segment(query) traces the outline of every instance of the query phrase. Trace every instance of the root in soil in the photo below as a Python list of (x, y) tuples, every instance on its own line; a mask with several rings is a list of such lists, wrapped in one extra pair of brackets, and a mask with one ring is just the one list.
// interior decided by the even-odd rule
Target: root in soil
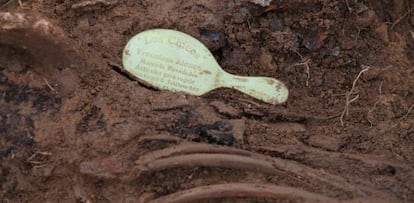
[(382, 88), (383, 82), (382, 80), (379, 86), (379, 97), (372, 107), (372, 109), (371, 107), (367, 113), (367, 119), (370, 124), (370, 128), (372, 128), (373, 124), (372, 118), (372, 114), (376, 107), (381, 101), (382, 97)]
[(223, 199), (245, 198), (258, 201), (264, 199), (274, 201), (283, 201), (316, 202), (336, 202), (336, 200), (299, 189), (281, 186), (262, 184), (236, 183), (229, 183), (227, 184), (223, 184), (204, 186), (193, 188), (164, 196), (150, 201), (152, 203), (158, 203), (169, 202), (173, 203), (196, 202), (204, 201), (208, 200), (211, 201)]
[(359, 94), (353, 98), (351, 100), (351, 97), (354, 93), (356, 85), (357, 82), (364, 72), (368, 71), (371, 67), (369, 66), (363, 66), (364, 69), (359, 72), (359, 73), (353, 82), (352, 85), (351, 89), (346, 94), (346, 100), (344, 109), (340, 117), (340, 122), (343, 127), (344, 125), (344, 119), (349, 113), (349, 107), (351, 103), (355, 101), (359, 98)]

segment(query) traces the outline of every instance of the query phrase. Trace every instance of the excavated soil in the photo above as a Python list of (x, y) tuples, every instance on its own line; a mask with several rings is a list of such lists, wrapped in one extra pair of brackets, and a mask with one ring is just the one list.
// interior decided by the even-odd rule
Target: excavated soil
[[(277, 202), (331, 202), (336, 200), (354, 202), (414, 202), (414, 2), (410, 0), (276, 0), (266, 7), (242, 0), (170, 0), (94, 0), (90, 1), (0, 0), (0, 199), (4, 202)], [(123, 47), (137, 33), (153, 28), (175, 29), (192, 35), (208, 47), (224, 70), (237, 75), (273, 77), (283, 81), (291, 92), (288, 101), (281, 105), (269, 105), (231, 89), (218, 89), (200, 97), (158, 90), (136, 81), (124, 73), (121, 60)]]

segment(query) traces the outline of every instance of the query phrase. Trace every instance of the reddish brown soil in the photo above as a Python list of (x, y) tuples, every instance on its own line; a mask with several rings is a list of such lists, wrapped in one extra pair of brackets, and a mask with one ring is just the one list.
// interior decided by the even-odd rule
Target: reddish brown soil
[[(15, 31), (0, 31), (0, 198), (5, 202), (129, 202), (168, 201), (227, 202), (322, 201), (345, 200), (349, 201), (376, 202), (380, 199), (385, 202), (414, 201), (414, 10), (414, 2), (407, 0), (382, 1), (366, 0), (310, 0), (274, 1), (266, 8), (244, 1), (200, 0), (196, 1), (134, 0), (102, 1), (94, 5), (76, 4), (82, 1), (23, 0), (20, 7), (17, 1), (0, 0), (0, 12), (24, 13), (30, 19), (44, 19), (50, 22), (53, 29), (40, 30), (30, 27), (36, 20)], [(132, 80), (122, 73), (121, 53), (127, 41), (137, 33), (153, 28), (175, 29), (190, 34), (205, 43), (225, 70), (238, 75), (265, 76), (277, 78), (284, 82), (290, 90), (290, 96), (286, 104), (273, 106), (258, 101), (231, 89), (219, 89), (200, 97), (157, 90)], [(341, 116), (355, 80), (355, 87), (349, 99), (357, 98), (348, 105), (348, 113)], [(359, 73), (365, 68), (369, 68), (356, 80)], [(0, 27), (5, 26), (1, 18)]]

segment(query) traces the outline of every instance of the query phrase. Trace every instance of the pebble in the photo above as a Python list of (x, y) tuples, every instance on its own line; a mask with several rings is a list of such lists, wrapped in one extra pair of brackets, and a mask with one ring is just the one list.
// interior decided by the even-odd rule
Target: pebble
[(224, 47), (226, 43), (224, 35), (220, 32), (212, 30), (202, 29), (200, 32), (200, 36), (201, 40), (210, 51), (215, 51), (220, 49)]
[(273, 62), (273, 57), (271, 53), (267, 50), (266, 49), (262, 49), (259, 58), (259, 62), (262, 67), (270, 71), (271, 72), (277, 69), (277, 67)]
[(388, 25), (385, 23), (380, 23), (375, 29), (375, 31), (379, 36), (384, 43), (389, 43), (390, 41), (389, 35), (388, 32)]
[(373, 25), (378, 18), (375, 12), (376, 11), (371, 10), (367, 10), (360, 16), (356, 19), (356, 25), (360, 28), (365, 28), (369, 26)]
[(247, 22), (247, 20), (250, 14), (248, 9), (244, 8), (242, 8), (237, 11), (239, 12), (235, 12), (233, 15), (233, 22), (237, 24), (241, 24)]
[(232, 146), (236, 140), (235, 139), (233, 134), (232, 133), (233, 126), (228, 122), (224, 121), (218, 121), (212, 124), (202, 125), (198, 126), (197, 131), (199, 135), (199, 139), (201, 140), (209, 143), (223, 145)]
[(246, 123), (244, 119), (235, 119), (233, 120), (229, 120), (229, 122), (232, 126), (232, 132), (233, 136), (235, 139), (237, 143), (243, 144), (244, 142), (244, 135), (246, 127)]
[(340, 53), (340, 48), (341, 47), (337, 46), (331, 49), (326, 49), (321, 52), (322, 57), (327, 56), (338, 56)]

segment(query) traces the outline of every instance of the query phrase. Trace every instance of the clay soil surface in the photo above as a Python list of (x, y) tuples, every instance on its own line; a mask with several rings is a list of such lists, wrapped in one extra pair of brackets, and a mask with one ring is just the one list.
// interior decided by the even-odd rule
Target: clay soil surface
[[(279, 202), (331, 202), (338, 201), (361, 202), (414, 202), (414, 1), (407, 0), (276, 0), (266, 7), (242, 0), (93, 0), (89, 1), (49, 0), (0, 0), (0, 201), (5, 202)], [(283, 81), (290, 90), (289, 100), (282, 105), (269, 105), (231, 89), (218, 89), (199, 97), (159, 90), (139, 82), (124, 73), (122, 65), (122, 50), (129, 39), (138, 33), (153, 28), (175, 29), (189, 34), (203, 42), (226, 71), (242, 76), (269, 76)]]

